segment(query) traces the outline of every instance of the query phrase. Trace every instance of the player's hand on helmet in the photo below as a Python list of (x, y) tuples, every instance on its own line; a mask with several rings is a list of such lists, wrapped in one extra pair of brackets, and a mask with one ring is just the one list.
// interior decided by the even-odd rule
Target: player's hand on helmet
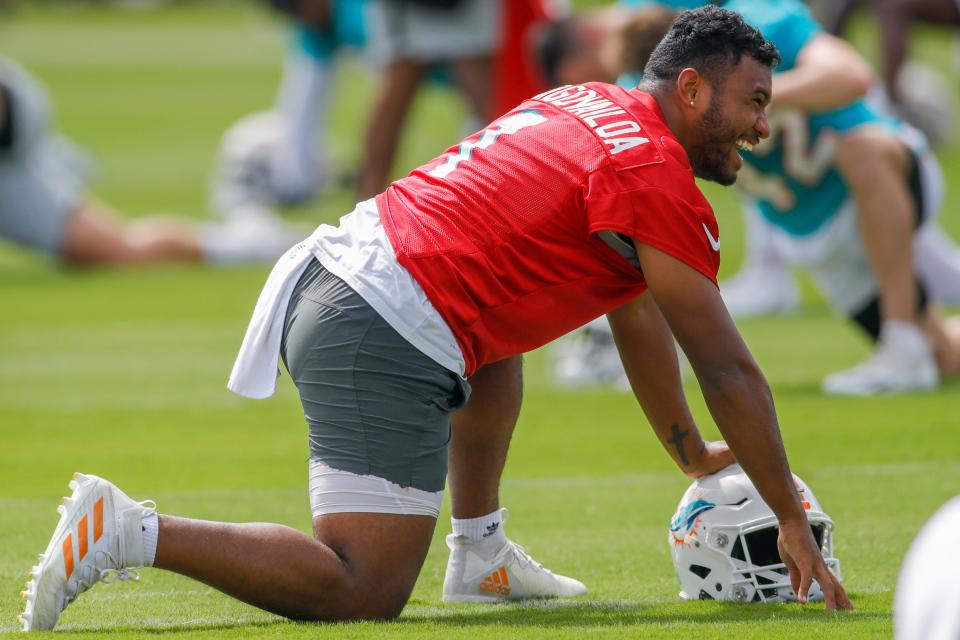
[(809, 521), (805, 517), (795, 520), (780, 522), (778, 541), (778, 551), (789, 572), (792, 587), (800, 602), (806, 604), (808, 597), (808, 592), (815, 578), (823, 594), (825, 606), (829, 610), (843, 609), (850, 610), (854, 608), (838, 578), (827, 567), (811, 531)]
[(714, 473), (737, 461), (724, 440), (717, 441), (704, 441), (704, 448), (700, 451), (699, 456), (695, 456), (690, 465), (683, 469), (686, 475), (695, 479)]

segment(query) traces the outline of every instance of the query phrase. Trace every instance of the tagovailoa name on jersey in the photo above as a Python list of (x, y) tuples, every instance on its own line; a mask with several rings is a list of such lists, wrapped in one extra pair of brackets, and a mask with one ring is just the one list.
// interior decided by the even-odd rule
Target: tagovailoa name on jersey
[(593, 129), (606, 145), (610, 146), (610, 153), (615, 154), (649, 142), (646, 137), (629, 135), (640, 132), (642, 128), (637, 122), (629, 117), (624, 109), (596, 91), (580, 85), (567, 85), (539, 95), (534, 98), (554, 105), (576, 116)]

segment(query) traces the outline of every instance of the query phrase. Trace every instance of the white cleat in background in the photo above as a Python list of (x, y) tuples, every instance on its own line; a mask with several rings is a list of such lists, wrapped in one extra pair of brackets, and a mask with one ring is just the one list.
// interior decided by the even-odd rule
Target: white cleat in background
[(776, 315), (785, 315), (794, 313), (799, 307), (799, 295), (793, 274), (786, 268), (753, 266), (744, 268), (736, 275), (720, 283), (721, 294), (731, 316), (740, 319)]
[(931, 349), (921, 337), (921, 343), (916, 344), (910, 349), (899, 348), (880, 339), (872, 356), (865, 362), (853, 368), (828, 375), (824, 380), (822, 386), (823, 392), (829, 395), (842, 395), (865, 396), (934, 390), (939, 384), (939, 372), (937, 363)]

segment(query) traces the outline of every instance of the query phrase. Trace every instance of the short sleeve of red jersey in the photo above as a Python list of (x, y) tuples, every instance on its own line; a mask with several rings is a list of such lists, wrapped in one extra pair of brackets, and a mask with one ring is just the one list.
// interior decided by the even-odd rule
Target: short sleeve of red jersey
[(718, 224), (711, 208), (702, 195), (698, 198), (685, 197), (659, 186), (644, 186), (625, 191), (592, 193), (588, 188), (586, 206), (589, 232), (611, 231), (629, 236), (637, 242), (651, 246), (670, 255), (695, 269), (716, 284), (720, 257), (719, 250), (720, 246)]

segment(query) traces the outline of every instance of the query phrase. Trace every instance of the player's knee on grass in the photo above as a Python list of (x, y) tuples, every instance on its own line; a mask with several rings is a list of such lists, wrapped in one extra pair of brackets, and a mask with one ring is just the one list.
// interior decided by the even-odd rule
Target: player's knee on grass
[(337, 513), (314, 518), (314, 536), (334, 551), (343, 563), (344, 571), (340, 585), (326, 593), (317, 593), (314, 610), (316, 620), (379, 620), (397, 618), (410, 596), (430, 545), (436, 521), (435, 517), (376, 513)]
[[(860, 328), (875, 342), (880, 338), (883, 321), (880, 297), (874, 296), (858, 310), (850, 314), (851, 319)], [(918, 277), (916, 281), (917, 299), (917, 319), (923, 319), (929, 312), (930, 305), (926, 287)]]

